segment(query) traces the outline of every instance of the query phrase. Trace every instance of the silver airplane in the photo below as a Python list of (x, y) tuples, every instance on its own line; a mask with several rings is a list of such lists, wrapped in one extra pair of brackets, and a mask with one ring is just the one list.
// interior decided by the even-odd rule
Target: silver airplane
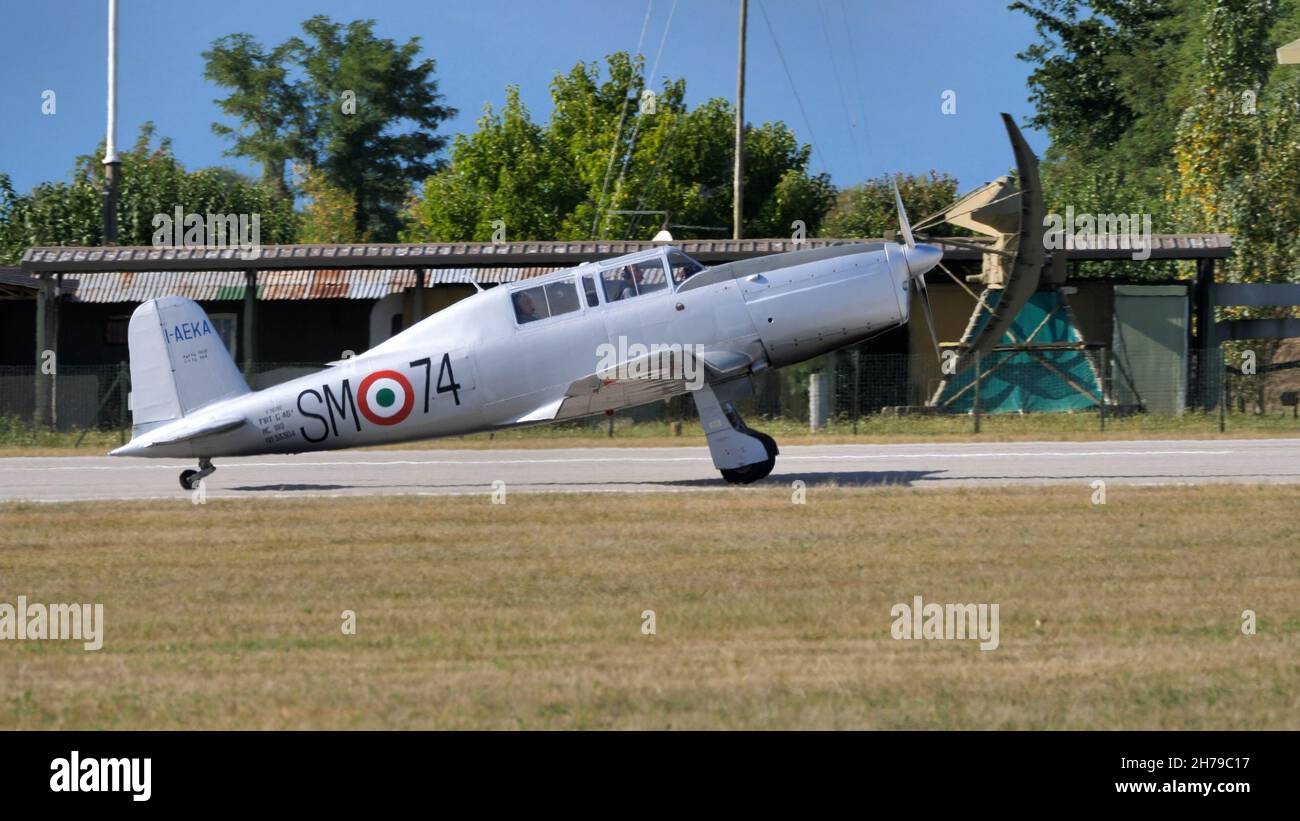
[(135, 310), (129, 324), (132, 439), (112, 456), (197, 457), (198, 469), (181, 472), (180, 485), (190, 491), (215, 470), (213, 458), (340, 449), (467, 434), (610, 413), (689, 392), (694, 399), (714, 464), (727, 482), (748, 484), (769, 475), (779, 450), (772, 438), (745, 425), (733, 403), (752, 392), (752, 374), (801, 362), (908, 322), (912, 293), (917, 289), (928, 315), (923, 276), (943, 257), (940, 248), (915, 242), (896, 188), (902, 242), (860, 243), (797, 251), (707, 267), (668, 245), (482, 291), (444, 309), (360, 355), (333, 363), (320, 372), (251, 392), (203, 310), (192, 300), (172, 296), (146, 301)]

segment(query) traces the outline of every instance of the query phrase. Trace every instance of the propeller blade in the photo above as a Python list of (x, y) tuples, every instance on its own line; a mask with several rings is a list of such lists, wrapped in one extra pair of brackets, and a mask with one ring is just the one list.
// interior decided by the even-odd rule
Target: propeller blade
[(914, 248), (916, 244), (904, 207), (900, 192), (896, 180), (892, 181), (900, 229), (908, 248)]
[(928, 290), (925, 284), (924, 275), (917, 278), (919, 285), (918, 293), (921, 301), (928, 331), (932, 342), (932, 346), (938, 361), (942, 362), (942, 356), (935, 326), (931, 305), (928, 296)]

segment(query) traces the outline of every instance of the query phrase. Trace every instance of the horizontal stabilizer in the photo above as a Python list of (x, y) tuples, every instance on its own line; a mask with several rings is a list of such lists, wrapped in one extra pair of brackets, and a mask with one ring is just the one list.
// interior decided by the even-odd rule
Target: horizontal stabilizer
[(247, 420), (240, 418), (226, 418), (191, 424), (183, 424), (170, 429), (165, 436), (152, 437), (147, 434), (136, 438), (121, 448), (114, 451), (109, 455), (141, 455), (150, 448), (194, 441), (207, 437), (227, 433), (238, 429), (248, 424)]

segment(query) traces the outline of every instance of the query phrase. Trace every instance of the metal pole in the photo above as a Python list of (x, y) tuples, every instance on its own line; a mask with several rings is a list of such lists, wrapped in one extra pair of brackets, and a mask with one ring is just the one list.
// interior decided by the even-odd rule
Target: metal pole
[(119, 364), (119, 371), (118, 380), (120, 388), (120, 413), (119, 436), (120, 444), (125, 444), (127, 439), (129, 402), (130, 392), (130, 373), (128, 363), (122, 360)]
[(809, 398), (808, 402), (810, 430), (816, 432), (822, 427), (822, 417), (824, 412), (823, 401), (823, 383), (824, 375), (819, 368), (809, 375), (808, 390)]
[(733, 195), (733, 239), (741, 239), (743, 235), (743, 185), (744, 151), (743, 141), (744, 127), (744, 91), (747, 13), (747, 0), (740, 0), (739, 35), (739, 49), (736, 102), (735, 147), (734, 153), (735, 157)]
[(247, 270), (245, 274), (244, 308), (243, 315), (244, 376), (250, 388), (254, 387), (254, 364), (256, 360), (256, 314), (257, 270)]
[(1099, 378), (1100, 399), (1099, 403), (1100, 431), (1105, 433), (1106, 415), (1106, 349), (1102, 347), (1099, 351), (1099, 366), (1098, 370)]
[(1219, 433), (1223, 433), (1227, 424), (1227, 374), (1223, 368), (1223, 348), (1213, 348), (1217, 355), (1212, 355), (1212, 359), (1216, 360), (1214, 364), (1214, 373), (1218, 379), (1219, 385)]
[(853, 366), (854, 370), (853, 389), (853, 431), (854, 435), (858, 435), (858, 426), (861, 413), (860, 392), (860, 349), (855, 348), (852, 355)]
[(116, 150), (117, 106), (117, 0), (108, 0), (108, 55), (107, 78), (107, 128), (105, 156), (103, 162), (105, 169), (105, 187), (103, 195), (102, 229), (104, 245), (116, 244), (117, 239), (117, 209), (120, 160)]
[(973, 403), (974, 433), (979, 435), (981, 426), (980, 389), (982, 376), (981, 369), (981, 354), (978, 348), (975, 352), (975, 382), (973, 392)]
[(427, 276), (427, 270), (422, 267), (416, 270), (417, 276), (417, 282), (414, 296), (413, 315), (412, 320), (410, 324), (415, 324), (419, 322), (424, 318), (423, 305), (423, 293), (426, 286)]
[[(1194, 352), (1206, 351), (1216, 346), (1215, 313), (1214, 309), (1215, 263), (1213, 259), (1197, 260), (1193, 304), (1195, 311), (1194, 333), (1190, 344)], [(1209, 381), (1209, 375), (1203, 367), (1197, 371), (1197, 382), (1194, 388), (1195, 401), (1204, 409), (1208, 408), (1212, 396), (1211, 392), (1213, 383)]]
[(52, 354), (53, 370), (51, 374), (50, 395), (50, 425), (52, 430), (57, 430), (59, 422), (58, 413), (58, 373), (60, 365), (59, 343), (62, 281), (63, 273), (56, 273), (52, 289), (52, 298), (48, 303), (50, 314), (49, 322), (50, 330), (50, 350)]
[(33, 427), (37, 428), (44, 427), (47, 423), (49, 414), (51, 381), (50, 376), (46, 371), (46, 360), (45, 353), (49, 348), (50, 317), (48, 316), (51, 297), (49, 292), (50, 280), (49, 275), (41, 273), (36, 294), (35, 317), (36, 332), (34, 386), (35, 390), (34, 400)]

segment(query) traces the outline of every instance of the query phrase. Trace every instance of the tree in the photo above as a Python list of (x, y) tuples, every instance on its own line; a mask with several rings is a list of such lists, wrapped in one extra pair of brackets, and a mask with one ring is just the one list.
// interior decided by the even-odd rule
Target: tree
[[(152, 245), (155, 214), (171, 216), (178, 205), (186, 213), (257, 214), (262, 244), (292, 242), (298, 226), (291, 199), (280, 196), (273, 186), (252, 181), (228, 169), (212, 168), (187, 171), (172, 153), (170, 140), (162, 138), (155, 141), (154, 124), (145, 122), (133, 147), (121, 153), (122, 175), (118, 206), (118, 243), (125, 245)], [(25, 196), (14, 192), (7, 176), (0, 175), (0, 259), (15, 263), (27, 247), (46, 245), (94, 246), (102, 243), (103, 142), (94, 153), (78, 157), (71, 183), (41, 183)]]
[(356, 221), (356, 204), (349, 193), (331, 184), (322, 172), (317, 169), (307, 167), (300, 170), (298, 187), (306, 199), (301, 212), (296, 241), (305, 244), (334, 244), (353, 243), (358, 241)]
[(216, 134), (232, 139), (233, 145), (226, 154), (247, 157), (262, 165), (262, 179), (287, 196), (289, 191), (285, 176), (286, 162), (310, 153), (310, 126), (301, 87), (288, 79), (288, 70), (293, 51), (292, 44), (283, 44), (268, 52), (248, 34), (232, 34), (215, 41), (212, 48), (204, 53), (206, 78), (217, 85), (232, 89), (228, 96), (216, 101), (223, 112), (239, 121), (238, 129), (218, 122), (211, 125)]
[[(1244, 259), (1240, 244), (1260, 229), (1259, 221), (1241, 221), (1243, 192), (1273, 178), (1258, 169), (1286, 166), (1286, 152), (1260, 153), (1270, 115), (1264, 104), (1286, 105), (1269, 87), (1274, 47), (1300, 28), (1296, 4), (1271, 0), (1021, 0), (1010, 7), (1031, 15), (1042, 39), (1020, 55), (1036, 66), (1029, 81), (1037, 112), (1029, 124), (1046, 129), (1052, 141), (1041, 170), (1048, 210), (1060, 212), (1070, 205), (1078, 212), (1151, 214), (1154, 231), (1230, 231), (1238, 241), (1239, 251), (1227, 266), (1230, 275)], [(1136, 276), (1166, 276), (1186, 269), (1171, 263), (1145, 263), (1126, 272)], [(1084, 263), (1081, 274), (1116, 273), (1116, 268)]]
[(1278, 16), (1277, 4), (1271, 0), (1206, 0), (1201, 79), (1192, 102), (1179, 121), (1174, 153), (1177, 172), (1174, 195), (1182, 207), (1181, 217), (1189, 230), (1225, 230), (1232, 224), (1234, 205), (1258, 168), (1260, 135), (1258, 94), (1268, 80), (1273, 58), (1268, 35)]
[(262, 162), (265, 177), (283, 180), (285, 161), (294, 160), (318, 169), (329, 184), (349, 193), (355, 204), (356, 236), (381, 240), (395, 239), (399, 225), (398, 212), (414, 185), (442, 167), (436, 155), (446, 147), (447, 137), (436, 134), (439, 125), (457, 112), (442, 104), (433, 59), (421, 58), (418, 36), (402, 44), (375, 36), (373, 19), (337, 24), (325, 16), (316, 16), (303, 23), (304, 37), (294, 37), (268, 51), (247, 34), (230, 35), (215, 42), (206, 54), (206, 77), (232, 92), (218, 102), (224, 112), (239, 120), (238, 128), (215, 124), (214, 130), (234, 140), (233, 152)]
[[(1030, 77), (1039, 110), (1032, 123), (1047, 128), (1053, 142), (1042, 172), (1050, 209), (1073, 205), (1079, 212), (1150, 212), (1156, 231), (1225, 232), (1233, 237), (1234, 255), (1222, 265), (1220, 276), (1232, 281), (1258, 282), (1300, 280), (1300, 80), (1274, 63), (1274, 49), (1300, 32), (1300, 11), (1295, 3), (1270, 0), (1027, 0), (1012, 5), (1033, 16), (1045, 41), (1022, 55), (1039, 66)], [(1147, 263), (1131, 273), (1150, 276), (1179, 271), (1190, 276), (1190, 268)], [(1253, 340), (1250, 345), (1266, 362), (1278, 345), (1273, 341)], [(1235, 316), (1277, 316), (1271, 308), (1230, 311)]]
[(1028, 81), (1036, 111), (1028, 124), (1048, 131), (1053, 147), (1068, 153), (1105, 154), (1118, 151), (1150, 159), (1164, 154), (1174, 138), (1169, 106), (1180, 104), (1172, 90), (1184, 84), (1194, 63), (1184, 47), (1196, 16), (1187, 12), (1197, 0), (1018, 0), (1008, 7), (1032, 18), (1041, 39), (1017, 56), (1036, 66)]
[[(1041, 39), (1021, 53), (1019, 58), (1036, 65), (1028, 81), (1036, 111), (1028, 125), (1046, 130), (1052, 140), (1041, 169), (1047, 210), (1061, 212), (1068, 206), (1087, 213), (1150, 213), (1157, 231), (1173, 230), (1173, 217), (1166, 194), (1172, 173), (1170, 158), (1179, 114), (1189, 101), (1189, 88), (1195, 77), (1199, 32), (1193, 7), (1201, 0), (1019, 0), (1009, 6), (1032, 17)], [(1149, 266), (1136, 274), (1154, 273)]]
[[(847, 238), (880, 237), (887, 231), (897, 232), (899, 228), (893, 184), (896, 180), (911, 222), (917, 223), (922, 219), (951, 205), (957, 198), (957, 179), (949, 174), (932, 171), (927, 175), (899, 175), (895, 178), (883, 176), (841, 191), (834, 207), (827, 217), (821, 232), (826, 237)], [(949, 236), (965, 232), (946, 223), (940, 223), (926, 229), (928, 233), (940, 236)]]
[[(619, 211), (667, 211), (677, 237), (730, 235), (734, 109), (724, 100), (712, 99), (693, 110), (686, 109), (684, 80), (667, 81), (655, 92), (645, 88), (642, 62), (621, 51), (606, 58), (604, 79), (599, 65), (579, 62), (568, 74), (557, 74), (550, 87), (554, 111), (548, 124), (536, 124), (520, 101), (518, 87), (507, 88), (505, 106), (498, 113), (488, 106), (474, 133), (457, 137), (448, 167), (426, 179), (422, 194), (408, 204), (403, 238), (412, 241), (490, 239), (503, 222), (509, 239), (650, 238), (663, 217), (612, 213)], [(793, 221), (804, 220), (809, 235), (816, 231), (835, 197), (827, 176), (807, 173), (811, 147), (799, 143), (787, 126), (780, 122), (746, 126), (745, 235), (788, 236)]]

